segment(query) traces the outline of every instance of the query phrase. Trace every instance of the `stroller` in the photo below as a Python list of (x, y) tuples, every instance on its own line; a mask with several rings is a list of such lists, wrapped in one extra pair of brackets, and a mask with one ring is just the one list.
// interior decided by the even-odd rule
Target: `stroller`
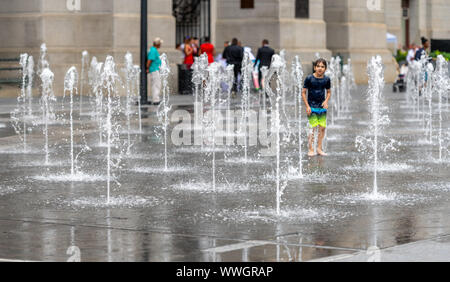
[(398, 92), (396, 91), (402, 92), (406, 91), (406, 75), (408, 71), (408, 67), (407, 63), (403, 63), (400, 68), (399, 74), (397, 79), (396, 81), (393, 85), (393, 92)]

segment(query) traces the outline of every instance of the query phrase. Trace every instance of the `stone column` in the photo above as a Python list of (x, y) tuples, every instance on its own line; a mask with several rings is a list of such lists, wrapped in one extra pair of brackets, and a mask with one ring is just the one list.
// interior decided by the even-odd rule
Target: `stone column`
[[(39, 57), (40, 45), (46, 42), (51, 69), (55, 74), (55, 95), (62, 95), (63, 82), (66, 71), (74, 64), (81, 73), (81, 54), (83, 50), (88, 50), (91, 59), (95, 55), (99, 61), (104, 61), (107, 55), (113, 55), (120, 72), (126, 51), (132, 52), (135, 64), (139, 64), (140, 30), (140, 0), (69, 0), (3, 0), (0, 15), (0, 22), (2, 26), (0, 32), (1, 38), (9, 38), (0, 42), (0, 57), (19, 57), (20, 53), (28, 52), (34, 56), (36, 64)], [(172, 63), (176, 63), (175, 38), (175, 20), (172, 14), (172, 0), (148, 0), (149, 26), (149, 48), (155, 37), (160, 37), (165, 41), (159, 53), (167, 52)], [(176, 68), (174, 68), (174, 78), (176, 78)], [(67, 2), (79, 4), (72, 6)]]
[[(110, 1), (92, 0), (94, 1), (78, 0), (79, 6), (74, 6), (68, 5), (67, 1), (55, 0), (41, 0), (41, 5), (42, 31), (43, 35), (41, 43), (46, 43), (48, 51), (50, 66), (55, 75), (54, 86), (55, 84), (55, 95), (59, 96), (63, 95), (63, 87), (64, 77), (67, 71), (71, 66), (75, 66), (80, 76), (81, 73), (81, 52), (87, 49), (90, 57), (97, 56), (98, 61), (104, 61), (108, 54), (113, 55), (113, 20), (114, 2)], [(39, 45), (36, 47), (39, 52)]]
[(218, 49), (223, 47), (222, 43), (226, 40), (230, 40), (235, 37), (242, 41), (243, 45), (251, 47), (256, 56), (257, 49), (261, 46), (262, 39), (268, 39), (271, 47), (278, 52), (284, 48), (287, 52), (287, 58), (289, 63), (293, 56), (299, 54), (301, 60), (307, 67), (307, 72), (311, 67), (311, 62), (314, 58), (317, 51), (324, 57), (329, 58), (331, 53), (326, 47), (326, 27), (323, 18), (323, 0), (309, 0), (310, 17), (306, 19), (299, 19), (295, 18), (295, 0), (255, 0), (253, 9), (240, 9), (240, 0), (229, 0), (225, 1), (217, 1), (216, 40)]
[[(42, 41), (43, 35), (42, 30), (41, 3), (40, 1), (20, 0), (5, 0), (1, 2), (0, 17), (0, 45), (0, 58), (19, 58), (21, 53), (27, 53), (34, 56), (35, 63), (39, 55), (37, 47)], [(2, 86), (1, 97), (17, 97), (18, 91), (17, 87), (6, 87)], [(2, 78), (21, 78), (20, 71), (3, 71), (0, 73)], [(7, 63), (3, 62), (0, 66), (5, 67), (20, 67), (18, 62)]]
[(443, 0), (429, 0), (427, 9), (428, 9), (427, 15), (428, 21), (428, 36), (432, 39), (450, 39), (450, 5), (449, 1)]
[[(385, 21), (387, 28), (387, 32), (392, 34), (397, 37), (397, 42), (400, 46), (404, 46), (404, 36), (402, 33), (402, 13), (401, 0), (389, 0), (385, 2)], [(391, 52), (393, 46), (389, 46)], [(393, 47), (398, 47), (397, 45)]]
[(385, 78), (386, 82), (393, 82), (396, 77), (396, 69), (391, 52), (387, 48), (386, 36), (387, 28), (385, 22), (384, 5), (384, 1), (381, 1), (381, 7), (377, 10), (369, 9), (366, 1), (358, 0), (324, 0), (325, 14), (325, 20), (327, 23), (327, 47), (332, 51), (334, 55), (340, 54), (344, 60), (351, 57), (354, 68), (356, 83), (367, 83), (368, 79), (366, 68), (368, 60), (373, 56), (378, 54), (382, 56), (385, 67)]
[(223, 48), (223, 42), (227, 40), (231, 41), (232, 38), (236, 37), (246, 46), (252, 47), (252, 49), (259, 48), (264, 37), (269, 40), (271, 46), (278, 49), (280, 47), (279, 38), (278, 0), (261, 0), (255, 1), (255, 8), (251, 9), (240, 9), (240, 0), (228, 0), (226, 1), (216, 1), (217, 11), (216, 28), (216, 40), (217, 48)]
[(409, 11), (410, 23), (410, 42), (421, 46), (421, 40), (419, 39), (423, 36), (428, 37), (427, 16), (427, 7), (428, 5), (426, 0), (410, 0), (410, 7)]
[[(133, 60), (135, 64), (139, 64), (140, 58), (140, 0), (114, 0), (113, 27), (113, 47), (114, 55), (118, 62), (123, 63), (126, 52), (129, 51), (133, 54)], [(170, 84), (171, 92), (177, 92), (176, 77), (177, 79), (176, 65), (179, 61), (179, 57), (175, 47), (175, 19), (172, 15), (172, 0), (148, 0), (148, 50), (153, 46), (153, 41), (156, 37), (160, 37), (164, 42), (159, 50), (160, 54), (166, 53), (171, 64), (172, 74), (169, 79), (171, 80)], [(148, 89), (150, 98), (150, 86)]]
[(309, 73), (312, 68), (311, 63), (315, 58), (315, 54), (319, 53), (322, 58), (331, 59), (331, 51), (326, 48), (326, 24), (323, 18), (324, 11), (323, 8), (323, 0), (309, 0), (309, 18), (299, 19), (301, 18), (295, 18), (295, 0), (281, 0), (280, 5), (279, 12), (280, 30), (279, 34), (280, 38), (280, 49), (286, 49), (289, 61), (293, 56), (298, 54), (301, 59), (302, 63), (306, 66), (305, 73)]

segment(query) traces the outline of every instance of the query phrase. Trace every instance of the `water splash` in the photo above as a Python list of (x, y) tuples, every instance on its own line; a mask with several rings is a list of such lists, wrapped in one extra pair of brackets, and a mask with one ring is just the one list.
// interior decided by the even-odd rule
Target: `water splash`
[(141, 69), (139, 65), (134, 65), (133, 68), (133, 77), (132, 92), (138, 104), (138, 118), (139, 130), (139, 134), (143, 134), (142, 127), (142, 117), (140, 93), (139, 94), (140, 84), (140, 77)]
[(251, 75), (253, 67), (253, 64), (250, 59), (248, 52), (244, 52), (244, 58), (243, 58), (241, 71), (242, 77), (242, 87), (241, 110), (242, 112), (240, 125), (238, 133), (244, 134), (244, 142), (243, 146), (244, 150), (244, 157), (246, 161), (248, 157), (248, 123), (250, 107), (250, 95), (251, 89), (250, 85), (251, 81)]
[(168, 83), (168, 79), (171, 72), (169, 62), (166, 54), (162, 54), (160, 57), (161, 60), (160, 73), (162, 84), (162, 100), (158, 108), (158, 118), (161, 124), (162, 124), (162, 128), (164, 132), (164, 148), (165, 152), (164, 156), (165, 162), (165, 168), (168, 169), (167, 147), (168, 143), (167, 136), (168, 138), (168, 131), (170, 123), (170, 120), (168, 115), (171, 109), (170, 103), (170, 95)]
[(42, 175), (31, 177), (32, 179), (40, 181), (51, 182), (85, 182), (83, 183), (92, 182), (102, 182), (107, 180), (108, 178), (107, 177), (103, 175), (89, 174), (84, 174), (86, 173), (76, 171), (74, 174), (56, 174)]
[(44, 121), (44, 125), (43, 132), (45, 140), (44, 141), (45, 161), (45, 165), (49, 165), (49, 153), (48, 130), (48, 126), (50, 114), (50, 99), (54, 96), (53, 91), (53, 87), (54, 75), (49, 68), (45, 68), (41, 73), (40, 77), (42, 82), (42, 94), (40, 102), (42, 109), (42, 116)]
[(23, 144), (23, 152), (27, 152), (27, 130), (28, 130), (27, 126), (26, 117), (27, 113), (26, 102), (27, 98), (26, 94), (28, 73), (27, 62), (28, 64), (28, 54), (25, 53), (20, 55), (20, 65), (22, 69), (22, 79), (21, 90), (18, 96), (17, 101), (17, 107), (10, 113), (11, 117), (12, 125), (15, 131), (18, 135), (21, 140)]
[(424, 91), (425, 99), (427, 100), (428, 104), (428, 118), (426, 126), (426, 135), (427, 135), (429, 139), (428, 140), (429, 144), (432, 144), (433, 136), (433, 114), (432, 105), (433, 95), (434, 73), (433, 75), (434, 68), (433, 66), (430, 62), (427, 66), (427, 72), (429, 76), (429, 79), (426, 86), (425, 87)]
[(47, 48), (45, 43), (42, 43), (40, 47), (40, 57), (38, 65), (38, 75), (46, 68), (50, 68), (50, 67), (47, 55)]
[(105, 111), (104, 106), (103, 82), (102, 79), (103, 67), (103, 63), (96, 64), (94, 77), (93, 90), (95, 94), (95, 117), (98, 127), (99, 140), (99, 144), (103, 144), (104, 135), (105, 127), (104, 118), (105, 120), (104, 111)]
[[(105, 128), (107, 140), (106, 139), (107, 147), (107, 154), (106, 158), (107, 164), (107, 204), (110, 204), (110, 191), (111, 181), (115, 175), (113, 169), (120, 167), (120, 162), (123, 148), (120, 142), (120, 125), (117, 119), (121, 111), (120, 102), (120, 97), (117, 88), (117, 84), (121, 84), (121, 80), (116, 70), (114, 59), (112, 56), (107, 56), (101, 76), (102, 87), (106, 90), (107, 96), (106, 114), (105, 123)], [(114, 161), (112, 158), (112, 149), (120, 149), (119, 159)], [(119, 186), (121, 184), (116, 181)]]
[(74, 153), (74, 141), (73, 137), (74, 133), (73, 126), (73, 99), (74, 91), (76, 92), (77, 91), (78, 75), (76, 68), (73, 66), (67, 71), (64, 82), (64, 97), (66, 93), (66, 91), (69, 91), (70, 99), (70, 118), (69, 116), (70, 124), (70, 146), (71, 172), (72, 177), (75, 173), (74, 160), (75, 162)]
[(296, 102), (296, 106), (299, 109), (296, 109), (296, 113), (298, 121), (298, 135), (299, 157), (299, 165), (298, 170), (300, 178), (304, 177), (303, 176), (302, 159), (302, 132), (303, 128), (302, 121), (302, 94), (301, 94), (303, 86), (302, 87), (303, 71), (302, 66), (298, 56), (296, 56), (292, 64), (292, 74), (295, 84), (294, 82), (295, 87), (294, 91), (296, 98), (297, 96)]
[(213, 193), (234, 193), (246, 191), (251, 190), (249, 185), (227, 183), (225, 184), (216, 185), (215, 189), (211, 189), (211, 182), (189, 182), (187, 183), (173, 184), (170, 189), (181, 191), (193, 192), (206, 193), (204, 194)]
[(265, 82), (267, 78), (267, 76), (269, 72), (269, 68), (267, 66), (263, 66), (260, 71), (261, 71), (261, 94), (263, 102), (263, 112), (266, 112), (267, 106), (266, 91), (265, 87), (266, 83)]
[(439, 161), (442, 162), (444, 157), (444, 152), (448, 150), (446, 148), (444, 145), (443, 122), (442, 108), (443, 100), (443, 96), (449, 89), (449, 83), (448, 64), (444, 57), (440, 54), (437, 59), (436, 66), (436, 70), (433, 76), (435, 88), (437, 92), (438, 96), (438, 119), (439, 123), (438, 128), (438, 135)]
[(109, 198), (106, 202), (104, 197), (97, 198), (91, 197), (85, 197), (77, 199), (71, 200), (65, 200), (62, 202), (63, 204), (73, 208), (96, 208), (94, 209), (103, 208), (144, 208), (157, 206), (163, 204), (167, 204), (166, 202), (159, 199), (155, 197), (149, 196), (134, 196), (128, 195), (126, 196), (121, 196), (113, 197)]
[[(131, 140), (131, 119), (132, 113), (131, 106), (134, 101), (131, 99), (134, 97), (132, 94), (134, 79), (134, 75), (133, 58), (131, 53), (127, 52), (125, 56), (125, 66), (124, 70), (126, 82), (125, 87), (126, 85), (126, 103), (125, 107), (126, 107), (125, 111), (127, 128), (127, 155), (131, 155), (131, 149), (132, 145)], [(140, 112), (140, 106), (139, 109)]]
[(79, 111), (81, 117), (82, 114), (82, 101), (84, 93), (85, 82), (85, 78), (86, 74), (85, 73), (85, 69), (89, 62), (89, 54), (85, 49), (82, 53), (81, 66), (81, 72), (79, 81), (80, 83), (80, 91), (79, 95), (80, 97), (80, 101), (79, 99), (80, 106)]
[[(216, 150), (215, 152), (216, 144), (216, 139), (217, 119), (216, 115), (217, 113), (216, 108), (218, 100), (218, 96), (220, 92), (220, 82), (219, 73), (220, 67), (219, 63), (212, 63), (208, 68), (208, 79), (206, 83), (205, 96), (205, 102), (209, 102), (211, 109), (210, 113), (212, 114), (211, 118), (207, 124), (205, 130), (211, 133), (206, 136), (210, 138), (210, 144), (212, 144), (212, 187), (215, 192), (216, 188)], [(205, 115), (206, 119), (209, 115)]]
[[(283, 75), (285, 68), (285, 62), (281, 56), (275, 55), (272, 58), (271, 66), (265, 82), (265, 88), (269, 96), (272, 116), (271, 117), (271, 140), (272, 150), (275, 150), (276, 160), (276, 206), (277, 214), (281, 213), (281, 206), (283, 192), (287, 185), (287, 181), (281, 179), (281, 169), (280, 165), (281, 151), (281, 132), (283, 132), (282, 127), (285, 130), (283, 136), (285, 140), (288, 140), (289, 130), (286, 130), (287, 127), (282, 125), (281, 116), (285, 114), (281, 104), (283, 99)], [(277, 93), (273, 92), (270, 83), (274, 75), (276, 75), (276, 89)]]
[(378, 195), (377, 173), (379, 165), (378, 162), (380, 146), (382, 151), (393, 150), (395, 147), (395, 140), (391, 140), (387, 143), (382, 143), (378, 141), (382, 133), (382, 129), (386, 127), (390, 122), (388, 116), (383, 113), (382, 100), (381, 102), (384, 85), (384, 69), (380, 55), (375, 57), (372, 57), (368, 64), (367, 69), (369, 78), (368, 99), (371, 120), (370, 129), (370, 133), (366, 136), (356, 136), (355, 143), (358, 151), (363, 152), (369, 150), (372, 152), (373, 166), (373, 189), (372, 194), (375, 199)]
[(131, 171), (139, 173), (154, 174), (175, 173), (183, 173), (187, 172), (192, 171), (192, 168), (190, 167), (173, 166), (169, 168), (161, 167), (138, 167), (131, 169)]
[(28, 109), (28, 117), (32, 118), (33, 117), (32, 112), (32, 105), (33, 95), (32, 91), (34, 74), (34, 63), (33, 56), (28, 56), (27, 63), (27, 89)]

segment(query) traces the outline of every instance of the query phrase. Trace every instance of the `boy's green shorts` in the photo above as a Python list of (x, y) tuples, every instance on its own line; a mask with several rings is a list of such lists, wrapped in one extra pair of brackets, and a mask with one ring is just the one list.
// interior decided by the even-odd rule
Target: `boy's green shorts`
[(320, 126), (324, 128), (326, 128), (327, 118), (327, 114), (326, 110), (322, 109), (316, 109), (312, 108), (312, 114), (308, 117), (309, 123), (311, 128), (316, 128), (314, 127)]

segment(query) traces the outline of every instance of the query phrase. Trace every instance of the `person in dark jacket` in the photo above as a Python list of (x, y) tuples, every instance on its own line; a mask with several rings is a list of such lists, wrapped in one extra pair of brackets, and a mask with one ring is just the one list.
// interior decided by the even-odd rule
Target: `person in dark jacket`
[(234, 80), (233, 87), (232, 92), (233, 90), (233, 96), (235, 96), (237, 89), (237, 85), (238, 75), (240, 74), (241, 70), (243, 57), (244, 55), (244, 51), (242, 47), (238, 45), (238, 39), (234, 38), (232, 40), (232, 44), (226, 47), (223, 52), (223, 58), (227, 60), (226, 61), (228, 65), (234, 65)]
[(255, 65), (259, 62), (260, 62), (258, 67), (259, 75), (259, 82), (261, 85), (261, 68), (264, 66), (270, 68), (272, 57), (275, 53), (274, 49), (272, 49), (269, 45), (269, 41), (265, 38), (262, 42), (262, 47), (258, 49), (256, 58)]
[(422, 48), (418, 49), (415, 54), (415, 60), (418, 61), (421, 59), (422, 55), (424, 56), (428, 56), (427, 51), (426, 51), (429, 47), (429, 42), (427, 38), (421, 36)]

